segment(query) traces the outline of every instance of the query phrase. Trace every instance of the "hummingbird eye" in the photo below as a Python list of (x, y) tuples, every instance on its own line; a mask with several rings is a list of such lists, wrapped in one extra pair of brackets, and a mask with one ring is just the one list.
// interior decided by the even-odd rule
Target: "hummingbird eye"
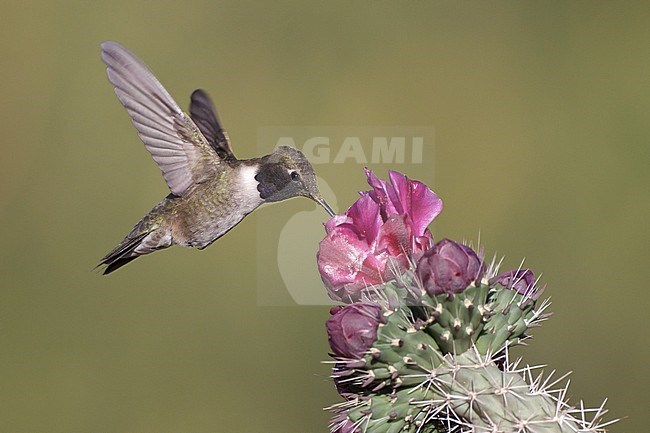
[(300, 176), (300, 174), (296, 171), (291, 171), (290, 175), (292, 180), (297, 180)]

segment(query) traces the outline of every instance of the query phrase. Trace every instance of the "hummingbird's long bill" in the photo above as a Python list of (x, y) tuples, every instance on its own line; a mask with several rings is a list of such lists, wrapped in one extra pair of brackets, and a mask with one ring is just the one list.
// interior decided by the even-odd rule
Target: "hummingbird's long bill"
[(314, 200), (324, 208), (328, 213), (331, 217), (335, 216), (336, 214), (325, 200), (321, 197), (314, 197)]

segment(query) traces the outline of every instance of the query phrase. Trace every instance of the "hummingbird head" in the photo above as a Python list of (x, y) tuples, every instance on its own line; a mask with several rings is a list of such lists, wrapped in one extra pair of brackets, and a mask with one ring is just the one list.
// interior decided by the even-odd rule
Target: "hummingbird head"
[(280, 146), (271, 154), (261, 158), (260, 165), (255, 178), (258, 182), (257, 188), (262, 199), (267, 202), (276, 202), (299, 196), (308, 197), (322, 206), (331, 216), (336, 215), (323, 198), (318, 188), (317, 181), (313, 168), (303, 153), (295, 148), (284, 146)]

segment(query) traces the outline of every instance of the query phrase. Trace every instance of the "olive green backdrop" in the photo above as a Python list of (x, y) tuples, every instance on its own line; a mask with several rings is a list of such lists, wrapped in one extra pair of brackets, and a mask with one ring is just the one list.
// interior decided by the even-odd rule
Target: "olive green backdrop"
[[(183, 107), (196, 86), (210, 90), (240, 157), (252, 157), (258, 152), (257, 129), (268, 125), (431, 125), (436, 129), (435, 152), (413, 171), (444, 198), (445, 209), (435, 224), (435, 236), (475, 240), (479, 233), (488, 253), (506, 253), (506, 267), (516, 266), (521, 258), (547, 282), (555, 314), (522, 353), (526, 361), (573, 374), (570, 394), (594, 406), (607, 396), (613, 417), (629, 417), (610, 431), (643, 432), (648, 425), (648, 291), (650, 184), (650, 5), (646, 2), (463, 2), (417, 1), (287, 2), (135, 2), (3, 2), (0, 8), (1, 97), (0, 120), (0, 432), (325, 432), (328, 415), (320, 408), (339, 400), (327, 378), (326, 307), (259, 307), (256, 245), (265, 228), (279, 230), (277, 220), (314, 205), (300, 200), (260, 210), (205, 252), (176, 248), (143, 258), (107, 278), (90, 270), (166, 192), (166, 187), (107, 83), (98, 45), (109, 38), (125, 43), (150, 65)], [(321, 177), (349, 184), (335, 191), (340, 208), (349, 205), (365, 183), (361, 171), (323, 167)], [(383, 177), (388, 166), (374, 166)]]

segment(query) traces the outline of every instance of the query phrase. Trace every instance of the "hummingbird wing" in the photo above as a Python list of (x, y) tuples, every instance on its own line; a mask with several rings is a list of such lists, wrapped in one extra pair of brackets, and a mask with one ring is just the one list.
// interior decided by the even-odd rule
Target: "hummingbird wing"
[(130, 51), (117, 42), (109, 41), (101, 44), (101, 58), (107, 66), (107, 74), (109, 81), (113, 84), (116, 95), (130, 116), (138, 134), (160, 169), (169, 188), (174, 195), (181, 196), (193, 185), (200, 183), (210, 177), (215, 171), (219, 171), (220, 159), (199, 129), (188, 115), (184, 113), (147, 66)]
[(226, 159), (236, 159), (232, 149), (230, 140), (228, 134), (222, 127), (215, 106), (206, 92), (200, 88), (192, 92), (189, 112), (192, 119), (206, 138), (209, 143), (221, 158)]

